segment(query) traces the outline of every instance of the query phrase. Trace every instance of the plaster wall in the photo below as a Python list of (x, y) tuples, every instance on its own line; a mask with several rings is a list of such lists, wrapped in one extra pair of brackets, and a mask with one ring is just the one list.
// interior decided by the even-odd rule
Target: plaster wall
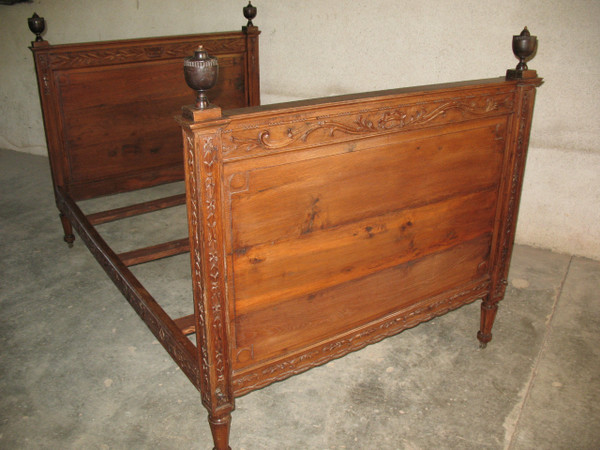
[[(529, 66), (546, 80), (538, 94), (517, 235), (517, 242), (600, 259), (600, 120), (600, 3), (596, 0), (524, 0), (499, 3), (495, 0), (376, 0), (305, 0), (301, 2), (270, 0), (253, 0), (259, 11), (254, 23), (261, 28), (261, 86), (263, 103), (424, 84), (501, 76), (517, 62), (511, 52), (511, 35), (519, 33), (525, 24), (539, 39), (539, 50)], [(48, 27), (45, 38), (53, 44), (238, 29), (244, 22), (241, 12), (245, 2), (237, 0), (212, 1), (208, 0), (36, 0), (31, 3), (0, 7), (0, 147), (38, 154), (46, 154), (44, 135), (31, 54), (27, 48), (33, 37), (25, 24), (34, 11), (47, 19)]]

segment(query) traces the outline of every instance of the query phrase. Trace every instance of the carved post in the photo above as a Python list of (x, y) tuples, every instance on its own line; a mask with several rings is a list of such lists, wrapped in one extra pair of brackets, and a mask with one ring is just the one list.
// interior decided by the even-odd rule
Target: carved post
[(500, 197), (508, 199), (506, 203), (502, 205), (501, 217), (504, 219), (500, 226), (497, 245), (493, 256), (499, 263), (492, 266), (498, 268), (492, 275), (492, 281), (490, 287), (490, 292), (484, 299), (481, 306), (481, 325), (477, 336), (483, 349), (492, 338), (491, 331), (498, 307), (498, 302), (503, 299), (506, 290), (509, 268), (513, 247), (525, 165), (529, 141), (536, 87), (542, 84), (541, 78), (532, 78), (521, 81), (517, 84), (515, 98), (515, 111), (512, 119), (509, 145), (510, 157), (507, 173), (502, 189), (509, 191), (508, 195)]
[[(30, 50), (33, 52), (36, 69), (39, 95), (43, 113), (44, 126), (45, 130), (54, 129), (62, 129), (62, 125), (58, 123), (59, 107), (51, 94), (51, 90), (54, 85), (54, 73), (49, 68), (49, 55), (50, 45), (48, 41), (44, 40), (41, 36), (45, 29), (45, 19), (35, 13), (28, 20), (29, 29), (36, 35), (36, 39), (31, 44)], [(60, 212), (60, 218), (64, 233), (64, 240), (71, 248), (75, 239), (72, 225), (68, 218), (62, 213), (57, 188), (65, 188), (67, 174), (63, 171), (62, 156), (60, 150), (61, 143), (57, 140), (56, 135), (49, 135), (46, 131), (46, 139), (53, 183), (56, 204)]]
[(537, 48), (537, 37), (531, 36), (526, 26), (521, 34), (513, 37), (513, 50), (516, 57), (521, 60), (516, 69), (507, 70), (506, 80), (516, 80), (516, 88), (514, 106), (514, 111), (510, 124), (510, 132), (506, 150), (510, 159), (505, 162), (505, 175), (501, 189), (505, 193), (499, 197), (509, 199), (501, 207), (500, 217), (502, 221), (497, 234), (498, 238), (492, 256), (495, 260), (492, 266), (497, 268), (492, 277), (489, 294), (484, 298), (481, 307), (481, 320), (480, 329), (477, 336), (483, 349), (492, 338), (491, 331), (498, 308), (498, 302), (503, 299), (508, 281), (509, 266), (513, 248), (516, 225), (531, 127), (536, 88), (542, 84), (542, 79), (537, 77), (536, 71), (528, 69), (525, 61), (531, 57)]
[(210, 57), (200, 46), (194, 56), (184, 61), (184, 72), (186, 81), (191, 88), (199, 92), (195, 106), (183, 106), (183, 114), (179, 119), (183, 132), (187, 209), (192, 275), (195, 324), (200, 377), (199, 382), (202, 400), (209, 413), (209, 422), (216, 450), (228, 450), (229, 430), (234, 403), (225, 282), (225, 255), (223, 235), (221, 190), (222, 164), (221, 126), (228, 122), (221, 117), (221, 109), (209, 103), (204, 92), (213, 87), (217, 80), (218, 66), (216, 58)]
[(260, 30), (252, 24), (252, 20), (256, 15), (258, 9), (250, 4), (244, 8), (244, 14), (248, 21), (248, 25), (241, 27), (246, 36), (246, 44), (247, 54), (251, 55), (251, 60), (247, 62), (246, 69), (247, 70), (246, 77), (248, 85), (247, 91), (249, 96), (248, 101), (248, 106), (256, 106), (260, 105), (260, 90), (259, 67), (259, 40)]
[(220, 108), (214, 107), (206, 110), (192, 110), (184, 107), (184, 116), (179, 120), (183, 129), (188, 219), (192, 273), (195, 321), (200, 372), (200, 382), (202, 402), (209, 412), (209, 422), (214, 439), (215, 448), (219, 450), (228, 449), (229, 426), (234, 405), (227, 313), (228, 309), (225, 288), (225, 257), (222, 224), (221, 176), (222, 168), (221, 126), (228, 121), (220, 119)]

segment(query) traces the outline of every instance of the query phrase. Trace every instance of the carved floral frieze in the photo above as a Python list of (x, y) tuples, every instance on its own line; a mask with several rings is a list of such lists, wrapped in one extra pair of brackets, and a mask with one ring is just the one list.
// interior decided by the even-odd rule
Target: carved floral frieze
[(324, 118), (314, 117), (304, 117), (274, 124), (270, 123), (253, 129), (235, 128), (235, 126), (223, 132), (223, 152), (227, 157), (242, 156), (249, 154), (287, 150), (316, 143), (329, 143), (353, 136), (367, 136), (401, 131), (442, 124), (455, 120), (511, 113), (513, 106), (513, 94), (502, 94), (493, 96), (451, 99), (433, 103), (405, 105), (399, 108), (378, 109), (355, 113), (342, 113)]
[(188, 177), (187, 184), (189, 195), (190, 206), (188, 207), (191, 233), (192, 239), (192, 244), (190, 248), (193, 256), (192, 261), (192, 266), (193, 288), (195, 301), (194, 305), (198, 322), (196, 325), (196, 331), (198, 351), (200, 364), (200, 391), (203, 405), (210, 406), (209, 385), (209, 360), (207, 342), (207, 336), (205, 324), (205, 308), (203, 300), (202, 269), (202, 253), (200, 244), (202, 241), (202, 230), (199, 225), (201, 220), (201, 212), (198, 202), (199, 198), (197, 186), (197, 180), (199, 176), (196, 172), (195, 149), (195, 142), (192, 135), (186, 133), (185, 138), (186, 161)]

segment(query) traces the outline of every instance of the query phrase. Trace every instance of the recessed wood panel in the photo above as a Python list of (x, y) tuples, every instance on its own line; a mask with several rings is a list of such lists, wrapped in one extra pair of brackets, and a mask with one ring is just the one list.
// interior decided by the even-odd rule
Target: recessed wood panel
[(419, 139), (412, 140), (405, 134), (379, 139), (362, 139), (359, 151), (319, 155), (317, 150), (306, 149), (307, 159), (284, 157), (282, 165), (270, 158), (266, 167), (252, 167), (236, 179), (237, 172), (229, 176), (231, 193), (230, 253), (235, 341), (238, 369), (313, 344), (347, 330), (364, 325), (415, 302), (485, 277), (496, 215), (500, 175), (502, 168), (506, 118), (499, 118), (493, 121), (473, 122), (471, 128), (463, 124), (419, 132)]
[[(182, 105), (193, 103), (196, 94), (185, 84), (181, 60), (173, 60), (121, 65), (89, 69), (79, 69), (60, 72), (57, 77), (62, 114), (65, 119), (63, 133), (64, 145), (68, 150), (70, 174), (71, 181), (75, 183), (105, 179), (117, 175), (121, 176), (155, 168), (179, 164), (183, 175), (180, 129), (172, 118), (180, 112)], [(217, 99), (222, 107), (235, 108), (246, 104), (243, 55), (226, 55), (219, 58), (220, 66), (218, 88), (210, 92), (211, 99)]]
[(389, 313), (413, 306), (419, 301), (468, 283), (485, 275), (484, 270), (489, 254), (491, 234), (483, 234), (471, 240), (435, 253), (408, 261), (364, 277), (355, 279), (317, 292), (288, 299), (278, 304), (253, 310), (246, 314), (238, 313), (235, 319), (234, 369), (238, 370), (268, 361), (272, 357), (284, 355), (383, 317)]
[(229, 176), (243, 179), (244, 191), (231, 195), (231, 206), (234, 219), (232, 226), (232, 251), (242, 254), (254, 245), (286, 238), (295, 238), (321, 229), (325, 229), (427, 202), (434, 202), (443, 197), (489, 188), (496, 185), (501, 168), (505, 118), (500, 118), (491, 125), (453, 133), (453, 127), (448, 127), (440, 137), (440, 129), (421, 132), (418, 140), (411, 140), (400, 134), (387, 138), (386, 144), (372, 149), (348, 152), (331, 156), (255, 169)]
[(233, 258), (236, 313), (241, 314), (268, 306), (286, 299), (311, 293), (392, 267), (406, 261), (444, 250), (482, 234), (492, 233), (496, 201), (496, 190), (487, 190), (374, 217), (368, 217), (346, 225), (316, 231), (309, 235), (258, 245)]

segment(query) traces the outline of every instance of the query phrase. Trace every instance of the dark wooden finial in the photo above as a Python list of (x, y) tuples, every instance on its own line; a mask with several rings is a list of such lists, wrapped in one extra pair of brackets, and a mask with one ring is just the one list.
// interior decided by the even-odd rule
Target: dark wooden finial
[(44, 41), (41, 35), (45, 29), (45, 20), (43, 17), (39, 17), (35, 12), (32, 17), (28, 18), (28, 26), (32, 33), (36, 34), (36, 42)]
[(536, 71), (528, 69), (527, 63), (525, 62), (533, 58), (537, 49), (537, 37), (530, 34), (530, 33), (526, 26), (519, 35), (513, 36), (512, 44), (513, 54), (520, 60), (515, 69), (508, 69), (506, 77), (508, 79), (513, 79), (534, 78), (537, 76)]
[[(184, 107), (184, 116), (196, 120), (201, 117), (220, 117), (220, 108), (216, 107), (209, 102), (206, 92), (215, 86), (218, 76), (218, 61), (216, 57), (211, 57), (201, 44), (195, 51), (193, 56), (188, 57), (184, 59), (184, 74), (185, 80), (189, 87), (197, 92), (195, 107)], [(211, 112), (205, 115), (205, 111)]]
[(185, 58), (184, 63), (184, 74), (186, 82), (190, 88), (197, 91), (197, 96), (195, 105), (196, 109), (207, 109), (210, 105), (206, 93), (206, 91), (212, 88), (216, 84), (218, 73), (218, 62), (216, 57), (210, 57), (201, 44), (196, 50), (193, 56)]
[(252, 20), (256, 17), (257, 13), (257, 8), (251, 4), (251, 1), (249, 1), (248, 5), (243, 8), (243, 13), (245, 18), (248, 19), (248, 23), (247, 23), (246, 27), (250, 27), (254, 26), (252, 22)]

